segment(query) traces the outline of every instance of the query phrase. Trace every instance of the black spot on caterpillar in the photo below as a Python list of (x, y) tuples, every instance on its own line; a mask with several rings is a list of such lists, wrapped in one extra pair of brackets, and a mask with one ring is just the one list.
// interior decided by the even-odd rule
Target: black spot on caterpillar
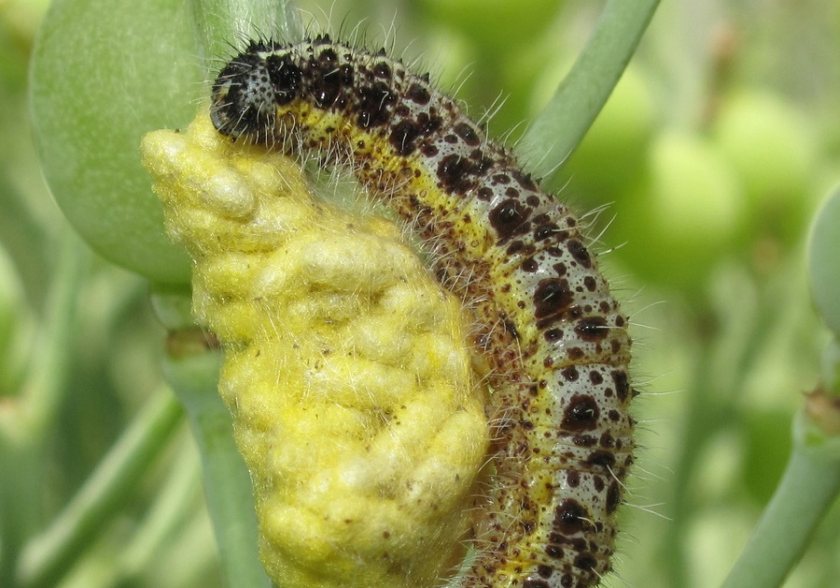
[(417, 76), (381, 52), (371, 54), (321, 36), (299, 43), (253, 42), (221, 70), (212, 88), (211, 118), (218, 131), (235, 139), (263, 145), (291, 154), (316, 153), (325, 161), (348, 165), (366, 189), (396, 211), (420, 238), (434, 249), (433, 271), (443, 285), (465, 301), (477, 324), (473, 337), (476, 352), (486, 356), (491, 366), (489, 416), (494, 424), (494, 443), (486, 496), (476, 497), (478, 515), (473, 530), (479, 553), (461, 586), (571, 587), (596, 585), (610, 569), (616, 531), (614, 517), (622, 495), (622, 481), (633, 460), (632, 419), (627, 410), (632, 393), (627, 374), (631, 348), (626, 322), (585, 244), (575, 217), (551, 195), (545, 193), (504, 148), (489, 141), (482, 130), (462, 113), (454, 101), (431, 86), (427, 75)]

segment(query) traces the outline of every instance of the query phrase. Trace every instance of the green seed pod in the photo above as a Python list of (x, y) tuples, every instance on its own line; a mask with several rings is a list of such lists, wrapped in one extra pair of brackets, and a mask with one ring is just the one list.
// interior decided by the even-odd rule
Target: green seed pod
[(162, 209), (151, 190), (151, 181), (140, 164), (139, 144), (143, 134), (157, 128), (183, 128), (193, 117), (197, 100), (206, 94), (203, 83), (210, 78), (211, 59), (224, 55), (230, 44), (255, 25), (274, 31), (279, 2), (268, 0), (207, 0), (191, 2), (112, 0), (54, 0), (42, 24), (34, 52), (31, 73), (31, 100), (34, 128), (45, 176), (55, 199), (72, 225), (94, 250), (112, 262), (164, 284), (188, 284), (190, 277), (190, 263), (182, 248), (164, 235)]
[(182, 249), (165, 238), (161, 208), (152, 193), (149, 179), (140, 164), (137, 146), (143, 133), (162, 126), (182, 126), (192, 117), (194, 100), (206, 76), (200, 60), (200, 52), (188, 3), (85, 0), (60, 0), (53, 3), (42, 25), (33, 59), (31, 95), (35, 133), (45, 176), (56, 200), (75, 229), (99, 253), (111, 261), (160, 282), (181, 283), (189, 281), (189, 262)]

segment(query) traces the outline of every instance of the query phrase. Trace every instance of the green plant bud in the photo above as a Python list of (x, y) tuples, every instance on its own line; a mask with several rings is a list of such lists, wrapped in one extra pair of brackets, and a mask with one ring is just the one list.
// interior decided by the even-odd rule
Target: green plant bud
[(139, 146), (141, 135), (154, 128), (183, 126), (192, 118), (206, 73), (189, 4), (162, 1), (134, 2), (126, 0), (56, 0), (48, 11), (39, 34), (33, 58), (31, 95), (35, 132), (45, 176), (57, 202), (77, 231), (100, 254), (115, 263), (162, 283), (181, 283), (189, 281), (189, 262), (181, 247), (172, 244), (164, 233), (161, 206), (151, 191), (151, 183), (140, 163)]
[[(638, 222), (628, 221), (621, 224), (632, 228), (632, 233), (619, 235), (631, 243), (644, 242), (644, 248), (630, 247), (638, 255), (630, 255), (628, 261), (645, 276), (676, 286), (691, 287), (704, 280), (712, 264), (721, 257), (741, 226), (745, 205), (735, 177), (727, 163), (703, 137), (687, 131), (668, 130), (655, 137), (649, 153), (648, 170), (650, 184), (630, 198), (618, 200), (618, 215), (642, 217)], [(645, 227), (641, 235), (637, 227)]]
[(732, 97), (724, 103), (714, 128), (714, 132), (722, 152), (732, 163), (744, 183), (748, 196), (755, 199), (766, 199), (772, 201), (799, 196), (808, 187), (814, 164), (815, 146), (804, 115), (777, 95), (756, 91), (742, 93)]
[(164, 234), (162, 207), (151, 191), (151, 181), (140, 165), (139, 142), (144, 133), (157, 128), (183, 128), (193, 117), (197, 103), (208, 94), (214, 60), (226, 56), (233, 44), (252, 36), (257, 27), (263, 35), (279, 31), (285, 4), (277, 0), (196, 0), (191, 2), (110, 0), (54, 0), (42, 24), (34, 51), (31, 73), (31, 100), (35, 133), (45, 176), (56, 200), (71, 224), (98, 253), (115, 263), (163, 284), (189, 284), (190, 262), (180, 246), (172, 243)]
[(776, 95), (758, 91), (738, 93), (724, 102), (713, 129), (713, 134), (723, 156), (730, 162), (737, 174), (752, 208), (755, 212), (756, 224), (760, 224), (764, 230), (793, 237), (799, 236), (805, 225), (812, 193), (816, 154), (814, 139), (808, 128), (807, 121), (801, 112)]
[(669, 131), (659, 136), (651, 150), (651, 169), (655, 202), (654, 218), (658, 221), (664, 234), (670, 239), (688, 244), (714, 242), (726, 239), (735, 231), (744, 211), (742, 197), (730, 168), (709, 143), (697, 135), (680, 131)]

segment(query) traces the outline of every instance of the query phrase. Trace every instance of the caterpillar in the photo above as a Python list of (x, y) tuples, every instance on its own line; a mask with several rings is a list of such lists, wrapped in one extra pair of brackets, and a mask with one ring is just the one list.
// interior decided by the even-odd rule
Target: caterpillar
[(627, 409), (635, 393), (629, 382), (630, 341), (626, 320), (586, 244), (575, 216), (552, 195), (545, 193), (505, 148), (490, 141), (481, 128), (464, 115), (455, 101), (432, 87), (428, 75), (416, 75), (381, 51), (372, 53), (320, 36), (294, 44), (256, 40), (222, 68), (212, 88), (210, 117), (217, 131), (235, 141), (292, 155), (315, 154), (325, 163), (346, 164), (368, 192), (387, 204), (432, 251), (432, 271), (439, 283), (465, 304), (474, 325), (469, 337), (475, 354), (489, 364), (487, 383), (491, 392), (486, 412), (492, 423), (490, 456), (484, 489), (476, 494), (471, 537), (478, 549), (470, 568), (462, 577), (461, 586), (546, 588), (596, 585), (610, 569), (616, 534), (615, 513), (622, 500), (623, 481), (633, 461), (632, 419)]

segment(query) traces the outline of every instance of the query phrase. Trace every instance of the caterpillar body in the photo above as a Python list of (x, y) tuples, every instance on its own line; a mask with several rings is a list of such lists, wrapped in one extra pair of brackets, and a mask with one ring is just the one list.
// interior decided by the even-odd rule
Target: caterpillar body
[(260, 145), (292, 155), (316, 154), (326, 162), (349, 165), (363, 187), (395, 211), (432, 251), (433, 272), (439, 282), (465, 303), (475, 323), (471, 337), (475, 354), (487, 360), (490, 395), (487, 412), (492, 424), (489, 469), (485, 475), (486, 488), (477, 494), (471, 535), (478, 549), (476, 558), (462, 578), (462, 587), (500, 587), (546, 588), (596, 585), (611, 566), (615, 535), (615, 513), (622, 499), (622, 482), (633, 460), (632, 419), (627, 409), (634, 392), (629, 383), (630, 340), (626, 320), (586, 246), (575, 216), (551, 195), (541, 191), (536, 180), (522, 170), (510, 153), (487, 139), (483, 131), (463, 114), (455, 101), (433, 88), (428, 77), (411, 74), (401, 62), (321, 37), (297, 43), (253, 42), (221, 70), (212, 88), (211, 118), (217, 131), (239, 142)]

